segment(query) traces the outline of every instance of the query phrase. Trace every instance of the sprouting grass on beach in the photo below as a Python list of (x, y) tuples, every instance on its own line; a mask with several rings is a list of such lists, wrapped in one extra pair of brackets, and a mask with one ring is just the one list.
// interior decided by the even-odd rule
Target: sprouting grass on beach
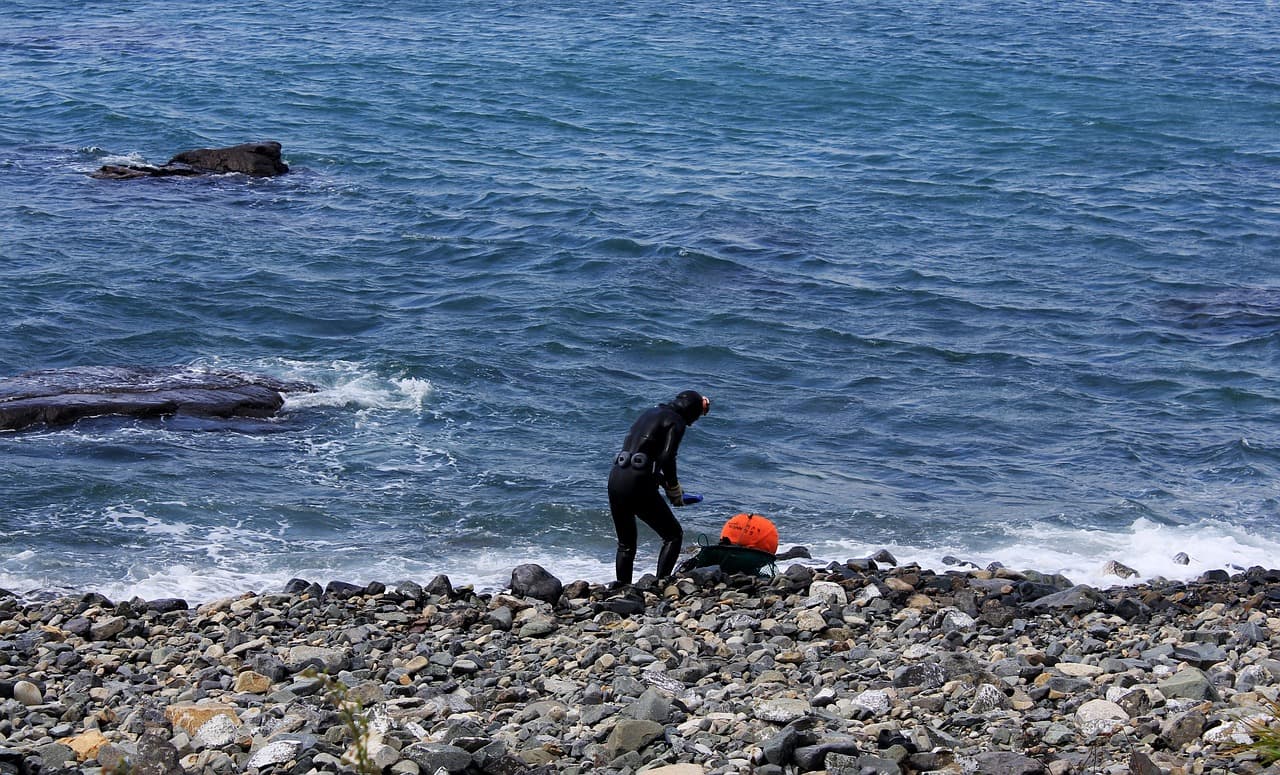
[(1280, 760), (1280, 701), (1266, 700), (1263, 704), (1265, 709), (1264, 715), (1251, 717), (1245, 723), (1253, 742), (1239, 746), (1238, 751), (1251, 751), (1257, 754), (1264, 764), (1270, 764)]

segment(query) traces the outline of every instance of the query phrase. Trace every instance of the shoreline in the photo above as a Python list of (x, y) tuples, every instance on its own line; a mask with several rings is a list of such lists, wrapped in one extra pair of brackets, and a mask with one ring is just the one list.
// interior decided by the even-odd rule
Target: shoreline
[(702, 568), (659, 583), (647, 576), (625, 593), (581, 581), (564, 584), (534, 565), (513, 569), (513, 588), (486, 594), (448, 582), (353, 585), (296, 581), (278, 593), (248, 593), (191, 607), (182, 599), (113, 601), (92, 593), (41, 601), (0, 597), (0, 762), (27, 771), (111, 772), (125, 764), (140, 773), (350, 772), (362, 751), (371, 770), (399, 773), (653, 772), (657, 775), (746, 772), (913, 773), (1276, 773), (1245, 750), (1245, 723), (1280, 698), (1280, 570), (1209, 571), (1193, 582), (1155, 581), (1098, 589), (1032, 571), (962, 569), (944, 572), (853, 559), (818, 567), (780, 563), (777, 576), (762, 579)]

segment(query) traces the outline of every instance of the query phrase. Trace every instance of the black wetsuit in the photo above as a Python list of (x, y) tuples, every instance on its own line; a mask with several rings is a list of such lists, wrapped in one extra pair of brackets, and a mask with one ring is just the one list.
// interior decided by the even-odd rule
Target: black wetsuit
[(636, 517), (643, 521), (661, 537), (663, 544), (658, 556), (657, 575), (660, 579), (672, 573), (682, 547), (683, 531), (659, 489), (678, 485), (676, 458), (679, 445), (688, 424), (687, 418), (668, 403), (646, 410), (635, 422), (626, 436), (621, 452), (616, 455), (608, 482), (609, 503), (617, 535), (616, 572), (618, 583), (631, 584), (637, 543)]

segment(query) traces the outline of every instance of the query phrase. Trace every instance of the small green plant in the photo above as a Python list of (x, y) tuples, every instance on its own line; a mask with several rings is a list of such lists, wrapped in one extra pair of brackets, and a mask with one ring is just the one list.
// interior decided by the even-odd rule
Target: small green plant
[(134, 775), (134, 767), (128, 759), (122, 757), (110, 767), (103, 768), (103, 771), (109, 775)]
[(1268, 700), (1264, 704), (1266, 709), (1264, 717), (1254, 717), (1245, 722), (1253, 742), (1241, 746), (1241, 750), (1250, 750), (1257, 754), (1264, 764), (1270, 764), (1280, 760), (1280, 701)]
[(359, 702), (348, 697), (348, 688), (343, 682), (326, 676), (327, 697), (338, 710), (339, 718), (353, 742), (351, 748), (342, 756), (343, 760), (363, 775), (376, 775), (381, 771), (373, 762), (370, 756), (369, 745), (371, 737), (371, 726), (368, 714)]

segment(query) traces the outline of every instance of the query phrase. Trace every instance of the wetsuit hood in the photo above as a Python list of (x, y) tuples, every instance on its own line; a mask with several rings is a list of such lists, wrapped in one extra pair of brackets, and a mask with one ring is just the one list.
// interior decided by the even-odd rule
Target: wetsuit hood
[(687, 390), (678, 394), (669, 405), (673, 409), (685, 420), (686, 424), (692, 424), (709, 410), (709, 400), (697, 391)]

